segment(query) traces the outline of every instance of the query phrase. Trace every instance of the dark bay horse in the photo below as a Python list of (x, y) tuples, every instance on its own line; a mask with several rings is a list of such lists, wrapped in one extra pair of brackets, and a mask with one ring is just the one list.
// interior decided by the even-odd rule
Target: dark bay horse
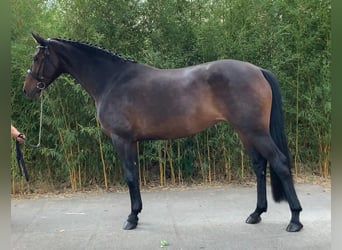
[(137, 141), (149, 139), (174, 139), (193, 135), (221, 121), (230, 122), (237, 132), (246, 150), (251, 157), (254, 170), (257, 177), (257, 203), (255, 211), (245, 221), (250, 224), (260, 223), (261, 219), (260, 215), (267, 210), (266, 187), (266, 166), (269, 161), (272, 192), (275, 201), (287, 200), (291, 211), (291, 220), (286, 230), (292, 232), (300, 231), (303, 226), (298, 218), (302, 209), (296, 193), (292, 179), (287, 141), (285, 134), (280, 91), (275, 77), (271, 72), (246, 62), (234, 60), (219, 60), (189, 67), (174, 69), (159, 69), (122, 58), (111, 52), (99, 47), (79, 42), (56, 38), (52, 39), (45, 39), (35, 34), (32, 34), (38, 45), (24, 84), (23, 91), (29, 97), (38, 97), (41, 91), (45, 89), (59, 76), (64, 73), (69, 74), (76, 79), (95, 101), (99, 121), (105, 134), (110, 137), (117, 151), (124, 170), (125, 179), (128, 185), (131, 202), (131, 211), (123, 229), (134, 229), (138, 223), (138, 215), (142, 209), (142, 201), (139, 187), (137, 149)]

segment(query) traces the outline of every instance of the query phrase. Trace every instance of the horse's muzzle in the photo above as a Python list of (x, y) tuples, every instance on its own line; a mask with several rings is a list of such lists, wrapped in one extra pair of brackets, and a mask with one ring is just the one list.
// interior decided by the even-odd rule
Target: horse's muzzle
[(37, 88), (38, 87), (28, 88), (24, 87), (23, 90), (23, 92), (27, 97), (32, 98), (37, 98), (39, 97), (41, 93), (41, 89)]

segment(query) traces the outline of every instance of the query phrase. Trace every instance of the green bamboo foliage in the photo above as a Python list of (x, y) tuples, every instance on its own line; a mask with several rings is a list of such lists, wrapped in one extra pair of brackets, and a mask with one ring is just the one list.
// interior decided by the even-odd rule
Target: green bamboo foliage
[[(231, 58), (248, 61), (274, 72), (281, 85), (287, 132), (295, 175), (315, 175), (325, 178), (330, 178), (331, 102), (331, 29), (330, 24), (331, 2), (321, 0), (290, 1), (276, 0), (245, 1), (235, 0), (200, 1), (120, 0), (116, 1), (102, 0), (86, 1), (62, 0), (56, 1), (34, 0), (28, 6), (24, 0), (11, 0), (13, 14), (11, 45), (12, 65), (11, 69), (12, 79), (11, 99), (12, 109), (12, 122), (26, 134), (31, 143), (38, 140), (40, 100), (29, 100), (22, 95), (21, 90), (27, 68), (30, 62), (35, 44), (30, 36), (29, 31), (37, 32), (44, 36), (57, 37), (68, 37), (97, 44), (144, 63), (163, 68), (182, 67), (224, 58)], [(81, 190), (93, 185), (106, 189), (124, 183), (121, 166), (110, 140), (104, 136), (98, 123), (94, 104), (89, 95), (70, 76), (61, 76), (45, 93), (42, 145), (38, 150), (23, 146), (24, 155), (31, 177), (30, 185), (18, 176), (14, 152), (14, 143), (12, 143), (12, 193), (30, 192), (37, 189), (40, 185), (46, 189), (65, 188)], [(254, 178), (249, 158), (246, 154), (237, 135), (229, 124), (220, 123), (192, 137), (165, 141), (143, 141), (138, 144), (140, 182), (142, 186), (182, 185), (191, 183), (240, 182)]]

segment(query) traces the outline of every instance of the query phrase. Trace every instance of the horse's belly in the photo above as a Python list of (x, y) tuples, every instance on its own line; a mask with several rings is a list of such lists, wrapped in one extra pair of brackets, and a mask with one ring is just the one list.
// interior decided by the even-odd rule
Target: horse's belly
[(138, 132), (137, 139), (175, 139), (179, 138), (188, 137), (198, 133), (210, 127), (216, 123), (222, 120), (224, 120), (219, 117), (215, 118), (217, 119), (203, 120), (202, 121), (189, 119), (184, 120), (173, 119), (175, 120), (162, 122), (158, 124), (151, 124)]

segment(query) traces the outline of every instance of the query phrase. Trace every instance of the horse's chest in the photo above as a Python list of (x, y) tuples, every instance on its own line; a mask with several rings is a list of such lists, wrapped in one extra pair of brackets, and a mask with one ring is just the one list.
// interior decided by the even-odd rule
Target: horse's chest
[(121, 131), (129, 129), (125, 120), (123, 116), (118, 108), (114, 103), (110, 104), (102, 102), (98, 102), (97, 104), (96, 102), (97, 117), (103, 131), (106, 135), (110, 136), (114, 133), (117, 134), (117, 131)]

